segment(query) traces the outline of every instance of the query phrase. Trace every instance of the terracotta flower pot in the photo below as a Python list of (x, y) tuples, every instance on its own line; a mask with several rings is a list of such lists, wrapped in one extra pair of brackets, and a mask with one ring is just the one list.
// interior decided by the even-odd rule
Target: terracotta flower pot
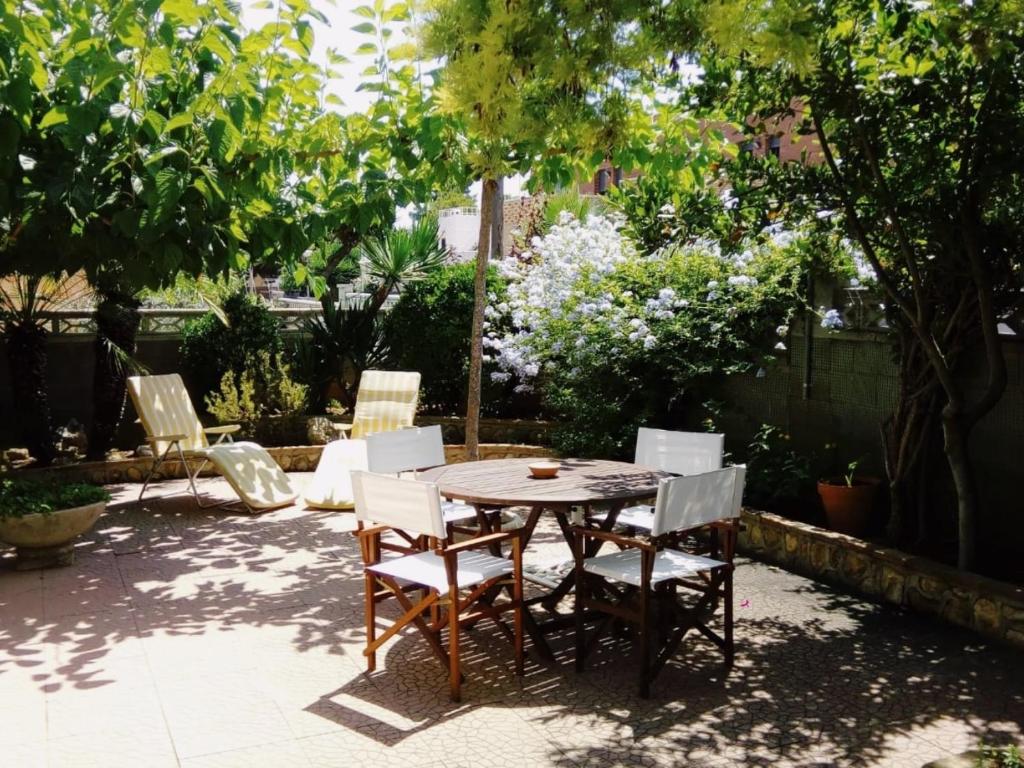
[(0, 540), (17, 548), (18, 561), (16, 566), (19, 570), (72, 564), (74, 555), (72, 541), (92, 527), (107, 506), (105, 500), (88, 505), (46, 513), (31, 514), (20, 517), (10, 517), (0, 518)]
[(817, 487), (823, 505), (828, 527), (832, 530), (853, 536), (862, 537), (867, 529), (879, 482), (878, 478), (854, 477), (852, 485), (847, 485), (844, 479), (826, 480), (819, 481)]

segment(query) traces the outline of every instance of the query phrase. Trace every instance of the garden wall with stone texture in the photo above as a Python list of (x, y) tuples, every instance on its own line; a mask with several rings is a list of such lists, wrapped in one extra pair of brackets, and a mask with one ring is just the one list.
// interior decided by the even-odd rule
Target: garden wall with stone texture
[[(86, 462), (35, 470), (19, 470), (19, 476), (41, 478), (58, 478), (64, 482), (87, 482), (105, 485), (142, 482), (152, 467), (153, 459), (146, 457), (135, 457), (101, 462)], [(271, 447), (267, 449), (270, 454), (286, 472), (303, 472), (315, 470), (324, 446), (292, 446), (288, 447)], [(479, 450), (481, 459), (528, 458), (546, 458), (552, 455), (550, 449), (542, 447), (512, 444), (481, 444)], [(185, 478), (184, 470), (180, 460), (166, 460), (154, 479)], [(446, 463), (458, 463), (466, 461), (466, 450), (464, 445), (445, 445)], [(208, 464), (201, 472), (201, 476), (212, 476), (218, 473)]]
[(991, 638), (1024, 648), (1024, 588), (957, 570), (934, 561), (768, 513), (744, 509), (742, 520), (744, 529), (740, 537), (740, 550), (753, 557), (814, 578), (841, 586), (879, 601), (910, 608), (939, 617), (951, 623), (974, 630)]

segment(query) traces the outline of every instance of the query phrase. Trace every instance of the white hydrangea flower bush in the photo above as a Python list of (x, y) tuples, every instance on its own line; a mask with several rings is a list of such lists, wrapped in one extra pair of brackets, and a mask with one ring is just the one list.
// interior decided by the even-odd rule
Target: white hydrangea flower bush
[[(725, 254), (716, 241), (702, 240), (666, 248), (649, 255), (641, 253), (622, 232), (621, 222), (610, 216), (591, 216), (584, 223), (566, 214), (542, 237), (536, 238), (523, 258), (502, 263), (507, 286), (505, 300), (488, 305), (485, 353), (498, 364), (491, 377), (502, 382), (514, 376), (524, 390), (543, 382), (544, 397), (566, 421), (578, 420), (580, 432), (608, 433), (607, 419), (644, 421), (657, 405), (677, 398), (704, 377), (746, 370), (774, 352), (779, 329), (785, 329), (800, 300), (804, 258), (788, 233), (768, 232)], [(612, 434), (629, 433), (629, 428), (621, 424)]]

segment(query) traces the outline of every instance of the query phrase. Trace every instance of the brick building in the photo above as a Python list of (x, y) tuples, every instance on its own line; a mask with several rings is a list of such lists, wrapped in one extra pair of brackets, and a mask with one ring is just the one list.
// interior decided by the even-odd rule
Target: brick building
[[(760, 130), (752, 135), (746, 134), (727, 124), (706, 124), (722, 131), (726, 139), (739, 146), (741, 151), (750, 152), (756, 156), (774, 155), (781, 162), (805, 162), (813, 165), (823, 161), (816, 139), (812, 136), (798, 134), (795, 129), (803, 116), (803, 106), (795, 102), (791, 114), (783, 115), (765, 120), (757, 126)], [(579, 193), (585, 195), (603, 195), (626, 180), (638, 177), (639, 171), (624, 172), (606, 160), (590, 179), (579, 182)], [(749, 122), (752, 128), (755, 124), (752, 118)]]

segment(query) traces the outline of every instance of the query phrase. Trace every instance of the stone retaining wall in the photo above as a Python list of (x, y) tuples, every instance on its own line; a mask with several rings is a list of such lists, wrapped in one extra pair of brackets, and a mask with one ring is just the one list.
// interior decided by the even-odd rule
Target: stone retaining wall
[(993, 638), (1024, 648), (1024, 589), (992, 579), (960, 571), (937, 562), (765, 512), (743, 510), (744, 529), (740, 537), (740, 550), (757, 558), (820, 580), (837, 584), (874, 599), (928, 613)]
[[(57, 479), (64, 482), (87, 482), (103, 485), (143, 482), (152, 465), (152, 459), (147, 457), (97, 462), (90, 462), (39, 469), (18, 470), (18, 476), (46, 479)], [(267, 447), (270, 454), (285, 471), (297, 472), (314, 471), (324, 446)], [(552, 455), (550, 449), (544, 447), (514, 444), (497, 443), (479, 445), (481, 460), (511, 458), (546, 458)], [(181, 461), (164, 461), (155, 479), (181, 478), (185, 477)], [(446, 463), (459, 463), (466, 460), (465, 447), (461, 445), (445, 445)], [(201, 476), (211, 476), (217, 473), (208, 465), (202, 471)]]

